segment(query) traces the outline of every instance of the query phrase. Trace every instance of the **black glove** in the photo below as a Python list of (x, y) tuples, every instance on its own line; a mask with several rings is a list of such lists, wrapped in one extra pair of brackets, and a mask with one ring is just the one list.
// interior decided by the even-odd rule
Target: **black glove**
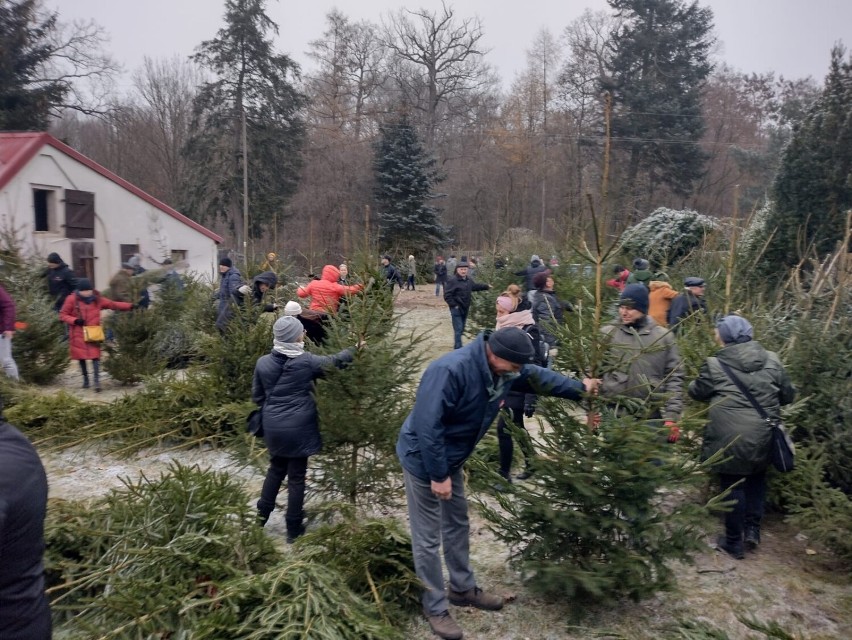
[(77, 326), (84, 326), (85, 322), (82, 318), (77, 318), (76, 320), (75, 318), (74, 324)]
[(534, 404), (527, 403), (524, 406), (523, 412), (525, 417), (530, 418), (534, 415), (536, 408)]

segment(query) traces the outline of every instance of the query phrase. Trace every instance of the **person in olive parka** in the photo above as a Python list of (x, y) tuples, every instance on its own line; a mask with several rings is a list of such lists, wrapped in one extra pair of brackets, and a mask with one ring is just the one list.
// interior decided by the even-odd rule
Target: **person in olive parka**
[(702, 450), (702, 459), (706, 459), (726, 447), (722, 460), (712, 468), (719, 473), (722, 491), (732, 486), (731, 498), (735, 503), (733, 509), (725, 515), (725, 535), (720, 538), (718, 547), (738, 559), (744, 556), (744, 548), (755, 549), (760, 541), (760, 528), (766, 491), (766, 474), (772, 437), (770, 425), (762, 418), (719, 363), (724, 362), (771, 418), (780, 418), (780, 407), (794, 401), (795, 390), (777, 354), (767, 350), (753, 339), (753, 327), (746, 319), (736, 315), (729, 315), (720, 319), (716, 328), (716, 341), (723, 347), (713, 356), (709, 357), (701, 367), (698, 378), (689, 385), (688, 392), (693, 399), (710, 402), (708, 423), (705, 429)]

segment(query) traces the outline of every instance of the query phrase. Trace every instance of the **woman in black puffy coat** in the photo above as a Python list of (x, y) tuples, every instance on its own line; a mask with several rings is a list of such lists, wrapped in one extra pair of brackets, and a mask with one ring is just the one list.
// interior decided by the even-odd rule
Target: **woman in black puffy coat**
[(283, 315), (273, 326), (273, 352), (261, 357), (256, 364), (252, 388), (252, 400), (261, 407), (264, 439), (270, 455), (270, 464), (257, 505), (259, 520), (264, 526), (275, 506), (275, 501), (283, 480), (287, 477), (288, 497), (286, 516), (287, 541), (292, 542), (303, 533), (305, 481), (308, 457), (320, 452), (322, 445), (319, 429), (317, 408), (313, 393), (315, 380), (324, 376), (327, 369), (333, 366), (341, 368), (353, 359), (353, 350), (345, 350), (333, 356), (319, 356), (304, 351), (304, 328), (297, 318)]

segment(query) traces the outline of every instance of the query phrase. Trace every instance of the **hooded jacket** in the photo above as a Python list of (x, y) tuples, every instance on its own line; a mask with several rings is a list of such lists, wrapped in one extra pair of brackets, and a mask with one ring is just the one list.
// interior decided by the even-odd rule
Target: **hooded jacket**
[(47, 268), (45, 274), (47, 281), (49, 294), (54, 300), (54, 308), (58, 313), (67, 297), (76, 290), (77, 282), (77, 278), (65, 262), (61, 262), (57, 268)]
[(688, 393), (692, 398), (710, 403), (708, 424), (705, 428), (701, 459), (706, 459), (726, 446), (725, 459), (713, 467), (718, 473), (738, 475), (751, 475), (762, 471), (767, 467), (772, 430), (724, 371), (719, 363), (724, 362), (745, 386), (771, 418), (780, 418), (780, 406), (791, 403), (795, 397), (795, 389), (776, 353), (768, 351), (755, 340), (746, 343), (725, 345), (714, 357), (709, 357), (701, 367), (698, 378), (688, 385)]
[(600, 395), (613, 401), (620, 397), (662, 404), (664, 420), (679, 421), (682, 410), (683, 367), (673, 334), (660, 326), (647, 315), (643, 324), (638, 327), (626, 326), (619, 321), (602, 327), (602, 332), (610, 338), (606, 358), (606, 371), (602, 377)]
[(256, 364), (252, 387), (252, 400), (262, 408), (264, 439), (271, 456), (296, 457), (306, 457), (319, 453), (322, 447), (316, 402), (313, 394), (315, 380), (325, 376), (325, 372), (331, 367), (341, 368), (353, 359), (352, 350), (345, 350), (333, 356), (321, 356), (306, 352), (293, 358), (274, 351), (261, 357)]
[[(258, 305), (262, 304), (265, 292), (261, 291), (259, 285), (264, 284), (268, 285), (269, 289), (274, 289), (277, 285), (278, 279), (276, 274), (271, 271), (265, 271), (254, 277), (252, 281), (252, 299), (254, 304)], [(263, 305), (263, 312), (273, 312), (276, 308), (273, 303)]]
[(653, 274), (650, 270), (645, 269), (641, 270), (634, 270), (628, 277), (626, 283), (629, 284), (639, 283), (644, 285), (649, 289), (649, 283), (653, 278)]
[(703, 297), (696, 296), (691, 291), (687, 289), (672, 300), (668, 315), (668, 323), (671, 328), (675, 328), (685, 319), (694, 313), (699, 312), (703, 314), (707, 314), (707, 307), (706, 302)]
[(350, 285), (342, 285), (337, 282), (340, 276), (339, 268), (332, 265), (325, 265), (322, 270), (321, 279), (309, 282), (306, 286), (298, 288), (297, 293), (300, 298), (311, 298), (309, 309), (324, 312), (336, 312), (339, 305), (340, 298), (348, 294), (358, 293), (364, 286), (360, 284)]
[(486, 358), (486, 344), (491, 332), (485, 332), (463, 347), (446, 354), (429, 364), (423, 375), (418, 389), (414, 406), (404, 422), (397, 443), (397, 453), (405, 470), (422, 480), (442, 481), (461, 468), (496, 418), (503, 400), (510, 391), (537, 393), (578, 400), (585, 388), (581, 382), (536, 365), (525, 365), (518, 376), (511, 380), (495, 380)]
[(649, 287), (650, 291), (649, 296), (649, 315), (662, 327), (668, 327), (668, 313), (672, 299), (678, 296), (678, 292), (670, 286), (669, 282), (663, 281), (651, 281)]

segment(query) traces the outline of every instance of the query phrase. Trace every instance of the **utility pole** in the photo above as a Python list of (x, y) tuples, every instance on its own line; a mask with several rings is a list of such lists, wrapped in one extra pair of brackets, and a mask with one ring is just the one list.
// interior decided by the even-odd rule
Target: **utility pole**
[(243, 163), (243, 252), (244, 260), (248, 260), (247, 244), (249, 225), (248, 198), (248, 167), (247, 144), (247, 130), (245, 109), (243, 105), (241, 109), (241, 136)]

